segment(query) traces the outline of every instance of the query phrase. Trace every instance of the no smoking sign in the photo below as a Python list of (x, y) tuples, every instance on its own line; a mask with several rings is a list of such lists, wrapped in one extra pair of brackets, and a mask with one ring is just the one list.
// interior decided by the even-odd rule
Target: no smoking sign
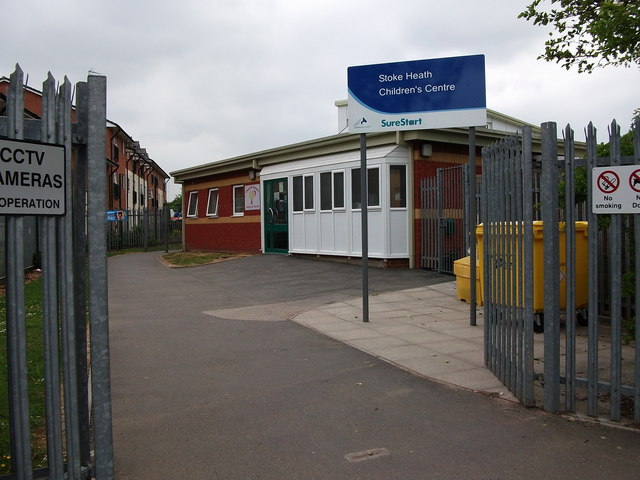
[(615, 192), (618, 188), (620, 183), (620, 179), (616, 172), (610, 170), (606, 170), (599, 175), (597, 181), (598, 190), (603, 193), (608, 194)]
[(640, 214), (640, 166), (635, 165), (631, 166), (620, 166), (598, 167), (593, 169), (592, 202), (592, 212), (596, 214), (627, 213)]

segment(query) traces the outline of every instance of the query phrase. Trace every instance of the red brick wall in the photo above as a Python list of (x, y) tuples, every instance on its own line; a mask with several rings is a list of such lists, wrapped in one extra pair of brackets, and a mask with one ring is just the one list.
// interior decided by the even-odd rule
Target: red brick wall
[[(245, 210), (243, 216), (233, 216), (233, 186), (242, 185), (259, 184), (258, 180), (249, 180), (248, 171), (201, 179), (194, 183), (183, 185), (183, 197), (184, 201), (183, 216), (187, 212), (189, 193), (195, 189), (198, 193), (198, 218), (185, 218), (185, 249), (190, 250), (198, 250), (257, 253), (261, 251), (261, 237), (260, 210)], [(218, 217), (207, 217), (206, 212), (209, 193), (210, 188), (218, 188)]]

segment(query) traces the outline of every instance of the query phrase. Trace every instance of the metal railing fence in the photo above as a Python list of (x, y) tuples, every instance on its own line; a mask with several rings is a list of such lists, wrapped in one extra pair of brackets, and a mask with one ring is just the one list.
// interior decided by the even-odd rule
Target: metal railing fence
[(467, 204), (465, 200), (465, 179), (467, 172), (465, 165), (437, 169), (435, 176), (420, 179), (421, 211), (421, 267), (436, 270), (442, 273), (454, 274), (454, 261), (466, 255), (466, 244), (467, 238), (465, 224)]
[[(637, 281), (640, 261), (635, 252), (640, 225), (638, 214), (595, 215), (592, 211), (593, 167), (640, 164), (640, 121), (634, 124), (634, 156), (622, 157), (620, 150), (620, 130), (615, 121), (611, 124), (609, 138), (610, 156), (598, 158), (596, 129), (590, 124), (586, 131), (587, 159), (576, 158), (573, 130), (568, 125), (564, 132), (564, 149), (559, 150), (555, 123), (544, 123), (541, 128), (541, 158), (533, 160), (531, 127), (525, 128), (521, 137), (511, 137), (483, 150), (483, 213), (481, 262), (483, 271), (485, 347), (485, 363), (522, 402), (528, 405), (541, 403), (548, 412), (583, 412), (592, 417), (607, 416), (615, 422), (640, 423), (640, 356), (637, 348), (640, 332), (637, 310), (640, 293)], [(586, 192), (576, 193), (576, 178), (586, 171)], [(545, 355), (533, 357), (534, 344), (541, 344)], [(542, 337), (533, 335), (534, 325), (545, 332)]]
[(25, 226), (30, 217), (8, 214), (5, 219), (6, 311), (7, 372), (10, 411), (1, 413), (9, 419), (10, 471), (6, 478), (28, 480), (33, 478), (109, 480), (113, 478), (113, 460), (107, 293), (106, 242), (104, 224), (106, 170), (105, 165), (106, 77), (92, 75), (75, 86), (77, 120), (72, 122), (72, 86), (67, 79), (57, 88), (51, 74), (43, 84), (41, 120), (24, 119), (24, 74), (16, 65), (7, 97), (7, 117), (0, 117), (0, 136), (12, 139), (64, 145), (65, 197), (65, 214), (60, 216), (38, 215), (36, 219), (42, 267), (42, 291), (41, 302), (43, 329), (44, 361), (36, 367), (42, 372), (46, 417), (46, 467), (37, 470), (32, 463), (32, 445), (41, 438), (31, 429), (31, 416), (35, 414), (29, 394), (30, 387), (25, 302), (25, 238), (29, 233)]
[(109, 251), (138, 248), (148, 249), (154, 247), (165, 247), (165, 251), (171, 247), (182, 246), (182, 220), (171, 220), (169, 206), (159, 209), (137, 208), (128, 211), (124, 221), (107, 221), (105, 225)]

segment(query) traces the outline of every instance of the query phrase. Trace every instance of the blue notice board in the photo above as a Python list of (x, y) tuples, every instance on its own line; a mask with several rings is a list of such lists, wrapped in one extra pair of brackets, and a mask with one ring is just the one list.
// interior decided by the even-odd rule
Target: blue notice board
[(486, 105), (485, 60), (484, 55), (466, 56), (348, 67), (349, 102), (348, 107), (349, 133), (364, 133), (384, 131), (455, 127), (482, 126), (486, 125)]

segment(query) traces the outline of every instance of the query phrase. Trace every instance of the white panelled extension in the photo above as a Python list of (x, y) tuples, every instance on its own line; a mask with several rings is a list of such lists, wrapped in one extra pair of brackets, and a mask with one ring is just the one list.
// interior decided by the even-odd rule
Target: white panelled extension
[[(262, 182), (278, 178), (287, 178), (289, 187), (289, 253), (333, 255), (338, 256), (361, 256), (360, 154), (358, 150), (341, 153), (267, 166), (262, 169), (260, 176)], [(407, 201), (410, 190), (408, 172), (410, 150), (404, 146), (392, 145), (381, 147), (370, 148), (367, 153), (369, 252), (370, 258), (389, 259), (409, 257), (409, 231), (410, 213)], [(264, 250), (264, 232), (262, 242)]]

